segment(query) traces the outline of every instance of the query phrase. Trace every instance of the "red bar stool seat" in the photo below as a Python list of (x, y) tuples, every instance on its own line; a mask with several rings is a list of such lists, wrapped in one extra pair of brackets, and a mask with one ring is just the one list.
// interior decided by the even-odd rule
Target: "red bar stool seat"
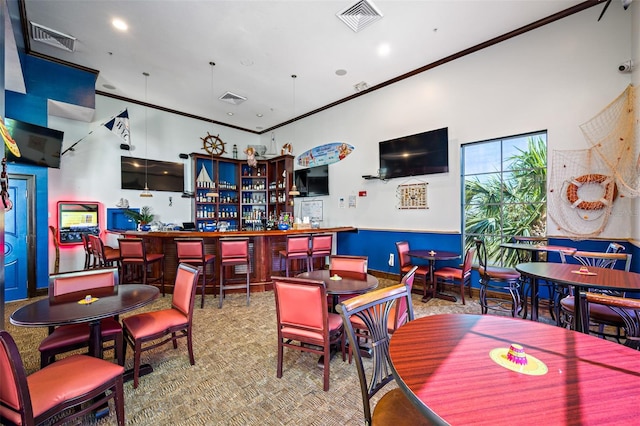
[[(222, 307), (225, 291), (230, 290), (246, 288), (246, 304), (249, 305), (250, 301), (250, 271), (249, 248), (249, 242), (248, 238), (225, 238), (219, 240), (220, 271), (219, 280), (219, 308)], [(246, 283), (231, 283), (231, 278), (225, 278), (225, 272), (229, 267), (234, 269), (239, 266), (244, 266), (246, 271)]]
[[(215, 264), (216, 256), (213, 254), (205, 254), (204, 240), (201, 238), (175, 238), (177, 253), (178, 263), (186, 263), (198, 268), (202, 271), (201, 304), (202, 309), (204, 306), (205, 292), (207, 283), (213, 283), (214, 290), (213, 292), (215, 297)], [(207, 265), (211, 265), (211, 274), (207, 279)]]
[[(139, 238), (122, 238), (118, 240), (120, 250), (121, 284), (125, 282), (126, 268), (130, 268), (136, 270), (141, 269), (142, 284), (148, 284), (156, 282), (161, 282), (163, 296), (165, 296), (164, 276), (164, 254), (158, 253), (147, 253), (143, 239)], [(160, 274), (156, 277), (148, 277), (148, 268), (155, 263), (160, 263)]]

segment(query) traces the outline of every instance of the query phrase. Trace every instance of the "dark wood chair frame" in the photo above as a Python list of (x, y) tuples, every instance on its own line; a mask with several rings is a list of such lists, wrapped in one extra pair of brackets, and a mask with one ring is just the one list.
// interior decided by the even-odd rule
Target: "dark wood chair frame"
[[(248, 307), (250, 303), (250, 263), (249, 242), (249, 238), (221, 238), (219, 241), (219, 260), (220, 264), (219, 285), (219, 308), (222, 308), (226, 290), (246, 289), (246, 303)], [(239, 266), (242, 265), (246, 265), (246, 282), (241, 284), (236, 282), (228, 284), (225, 282), (230, 280), (225, 279), (225, 269), (231, 267)], [(238, 256), (232, 256), (228, 257), (225, 252), (226, 251), (224, 246), (228, 243), (239, 243), (241, 242), (246, 244), (246, 256), (236, 257)]]
[[(476, 238), (474, 242), (476, 246), (476, 253), (479, 261), (480, 289), (479, 297), (482, 311), (483, 314), (487, 314), (489, 310), (501, 312), (510, 312), (514, 318), (521, 308), (520, 289), (520, 275), (515, 269), (490, 266), (487, 263), (487, 252), (484, 240), (480, 238)], [(510, 300), (499, 296), (499, 293), (510, 295)], [(508, 308), (506, 304), (512, 305)]]
[[(216, 256), (212, 254), (206, 254), (204, 242), (204, 238), (175, 238), (176, 248), (178, 263), (186, 263), (196, 267), (200, 267), (202, 272), (201, 275), (202, 279), (201, 294), (201, 308), (204, 308), (204, 303), (206, 288), (207, 284), (212, 284), (214, 297), (216, 296), (215, 279), (215, 268)], [(211, 275), (207, 279), (207, 264), (212, 266)], [(194, 247), (199, 247), (199, 250), (191, 251)], [(181, 245), (184, 247), (185, 251), (181, 251)]]

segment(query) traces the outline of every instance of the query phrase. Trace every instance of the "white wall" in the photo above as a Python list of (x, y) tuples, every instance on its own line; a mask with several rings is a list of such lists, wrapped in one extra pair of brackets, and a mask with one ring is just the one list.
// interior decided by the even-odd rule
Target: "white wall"
[[(330, 165), (330, 196), (316, 198), (324, 202), (324, 226), (355, 225), (361, 228), (420, 230), (436, 232), (460, 232), (461, 215), (460, 208), (459, 146), (465, 143), (547, 129), (550, 158), (552, 150), (584, 149), (589, 148), (578, 127), (599, 112), (622, 92), (632, 80), (632, 76), (617, 72), (617, 65), (633, 57), (638, 60), (638, 6), (634, 3), (626, 13), (618, 4), (612, 4), (602, 21), (596, 22), (601, 9), (597, 7), (358, 98), (274, 131), (277, 148), (290, 141), (297, 155), (313, 147), (336, 141), (346, 142), (355, 146), (355, 151), (343, 161)], [(182, 222), (191, 216), (191, 200), (174, 193), (156, 192), (154, 198), (145, 200), (138, 197), (139, 191), (120, 190), (120, 156), (127, 153), (119, 149), (120, 139), (99, 125), (126, 107), (130, 114), (132, 142), (136, 148), (130, 155), (144, 158), (144, 107), (98, 96), (96, 102), (96, 119), (90, 124), (50, 117), (49, 127), (65, 130), (64, 149), (93, 129), (93, 134), (79, 144), (75, 152), (64, 154), (60, 170), (50, 170), (49, 195), (50, 224), (55, 224), (56, 202), (62, 200), (98, 201), (113, 208), (120, 198), (127, 198), (133, 208), (149, 204), (162, 222)], [(378, 166), (378, 141), (447, 126), (450, 130), (450, 173), (387, 181), (363, 180), (361, 175), (376, 174)], [(257, 135), (148, 109), (148, 159), (178, 161), (178, 153), (203, 152), (201, 137), (219, 133), (230, 154), (231, 146), (236, 143), (240, 151), (248, 144), (261, 143), (270, 146), (271, 133)], [(602, 238), (630, 238), (629, 229), (638, 239), (637, 200), (617, 200), (614, 214)], [(428, 210), (396, 210), (396, 187), (401, 183), (428, 182)], [(63, 249), (61, 271), (82, 267), (83, 256), (81, 247)], [(367, 190), (367, 197), (357, 197), (357, 208), (347, 208), (347, 197)], [(548, 227), (548, 234), (557, 237), (558, 233), (551, 222)], [(345, 208), (340, 208), (339, 198), (345, 198)], [(173, 207), (168, 206), (168, 196), (173, 196)], [(637, 87), (639, 74), (637, 70), (633, 77)], [(632, 15), (635, 23), (632, 37), (631, 25)], [(295, 210), (299, 211), (300, 203), (297, 199)]]
[[(637, 91), (640, 86), (640, 7), (637, 3), (631, 5), (629, 10), (632, 14), (632, 28), (631, 35), (632, 53), (631, 57), (635, 65), (635, 68), (632, 77), (632, 82)], [(633, 218), (631, 224), (631, 235), (634, 240), (636, 245), (640, 247), (640, 198), (635, 200), (634, 207), (632, 214)], [(640, 141), (640, 95), (637, 94), (635, 106), (636, 116), (635, 134), (636, 141)], [(640, 161), (640, 156), (637, 160)]]
[[(341, 162), (330, 165), (330, 196), (323, 197), (325, 226), (356, 225), (361, 228), (425, 230), (439, 232), (460, 232), (461, 222), (459, 165), (461, 144), (540, 130), (548, 130), (549, 160), (553, 150), (585, 149), (589, 147), (578, 126), (602, 110), (631, 83), (631, 75), (618, 73), (617, 66), (631, 57), (631, 10), (626, 11), (613, 3), (602, 20), (597, 22), (601, 7), (594, 8), (371, 93), (276, 131), (276, 139), (288, 141), (293, 137), (294, 155), (299, 154), (312, 147), (335, 141), (346, 142), (355, 146), (354, 152)], [(378, 166), (378, 142), (445, 126), (449, 128), (450, 148), (450, 173), (386, 181), (361, 179), (361, 175), (376, 174)], [(396, 188), (400, 183), (428, 182), (428, 210), (396, 210)], [(609, 225), (601, 236), (605, 238), (629, 238), (629, 230), (638, 217), (629, 214), (633, 200), (618, 199)], [(357, 197), (357, 208), (339, 208), (339, 199), (366, 190), (367, 197)], [(561, 235), (551, 221), (547, 229), (550, 236)]]

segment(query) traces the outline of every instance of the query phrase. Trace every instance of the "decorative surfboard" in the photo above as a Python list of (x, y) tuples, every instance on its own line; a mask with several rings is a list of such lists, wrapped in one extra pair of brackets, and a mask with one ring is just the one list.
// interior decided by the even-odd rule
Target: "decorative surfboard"
[(352, 145), (342, 142), (334, 142), (319, 146), (318, 146), (306, 151), (298, 156), (297, 159), (298, 165), (305, 167), (312, 167), (331, 164), (342, 160), (350, 154), (355, 149)]

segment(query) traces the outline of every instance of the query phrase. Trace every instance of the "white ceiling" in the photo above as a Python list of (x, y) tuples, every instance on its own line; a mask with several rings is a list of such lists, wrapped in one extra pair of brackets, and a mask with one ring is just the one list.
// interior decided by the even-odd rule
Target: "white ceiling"
[[(29, 47), (33, 51), (99, 71), (97, 90), (229, 124), (244, 129), (260, 132), (299, 116), (355, 94), (354, 84), (365, 82), (371, 87), (581, 3), (575, 0), (467, 0), (424, 1), (372, 0), (384, 17), (356, 34), (336, 17), (337, 13), (356, 1), (299, 1), (143, 0), (29, 0), (25, 2), (28, 20), (77, 38), (75, 52), (69, 52), (32, 40)], [(240, 105), (229, 104), (216, 99), (228, 91), (249, 99)], [(111, 20), (118, 16), (129, 24), (129, 30), (121, 33), (112, 27)], [(386, 43), (390, 53), (381, 57), (378, 50)], [(346, 76), (335, 75), (338, 69), (347, 70)], [(146, 96), (144, 71), (149, 73)], [(210, 60), (216, 63), (212, 77)], [(623, 7), (618, 1), (609, 7)], [(104, 85), (112, 85), (116, 89), (108, 90)], [(299, 76), (293, 84), (292, 74)]]

